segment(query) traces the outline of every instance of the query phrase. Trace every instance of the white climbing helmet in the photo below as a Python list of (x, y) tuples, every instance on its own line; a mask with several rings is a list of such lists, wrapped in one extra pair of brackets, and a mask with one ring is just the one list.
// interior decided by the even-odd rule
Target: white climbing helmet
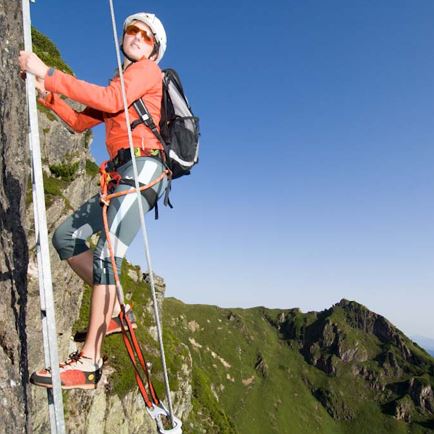
[(167, 38), (166, 33), (164, 27), (161, 22), (154, 14), (142, 12), (131, 15), (127, 17), (124, 23), (123, 30), (125, 33), (126, 27), (130, 24), (135, 20), (140, 21), (149, 26), (154, 35), (155, 39), (159, 45), (158, 55), (156, 61), (157, 64), (162, 58), (166, 50), (167, 44)]

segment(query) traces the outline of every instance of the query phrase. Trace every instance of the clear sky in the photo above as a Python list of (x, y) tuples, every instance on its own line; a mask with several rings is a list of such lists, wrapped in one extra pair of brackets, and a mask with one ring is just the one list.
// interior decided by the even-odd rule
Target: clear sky
[[(160, 206), (160, 220), (155, 222), (150, 214), (147, 220), (154, 270), (167, 280), (167, 294), (187, 302), (236, 307), (264, 306), (284, 308), (299, 307), (304, 311), (325, 309), (343, 298), (355, 300), (383, 315), (408, 334), (434, 337), (434, 23), (434, 2), (430, 0), (330, 0), (218, 1), (121, 1), (114, 1), (119, 29), (125, 16), (143, 9), (158, 14), (168, 31), (168, 49), (160, 66), (178, 69), (193, 108), (202, 121), (201, 160), (191, 176), (174, 182), (172, 195), (173, 211)], [(108, 1), (38, 0), (32, 7), (33, 24), (54, 41), (79, 78), (106, 86), (116, 64)], [(92, 150), (98, 162), (105, 160), (103, 128), (97, 127)], [(142, 237), (137, 237), (127, 256), (133, 262), (144, 266)]]

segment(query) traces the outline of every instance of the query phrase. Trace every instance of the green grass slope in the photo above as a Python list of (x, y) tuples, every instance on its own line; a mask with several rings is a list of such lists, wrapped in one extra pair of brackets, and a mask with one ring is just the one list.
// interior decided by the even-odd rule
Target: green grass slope
[[(165, 327), (170, 328), (177, 338), (189, 346), (193, 359), (194, 411), (186, 425), (188, 432), (239, 433), (245, 434), (284, 433), (423, 433), (433, 431), (432, 414), (425, 408), (419, 412), (413, 407), (412, 424), (396, 420), (386, 404), (410, 395), (392, 389), (395, 382), (405, 383), (415, 376), (433, 384), (432, 359), (403, 336), (399, 335), (414, 357), (419, 358), (419, 368), (408, 361), (398, 360), (399, 348), (394, 344), (382, 342), (378, 337), (356, 326), (351, 317), (351, 311), (345, 306), (337, 306), (323, 313), (302, 314), (296, 310), (286, 311), (260, 308), (246, 309), (224, 309), (213, 306), (187, 305), (175, 299), (166, 299), (164, 306)], [(386, 373), (380, 356), (385, 353), (397, 353), (396, 359), (401, 363), (399, 372)], [(312, 354), (306, 354), (309, 338), (313, 347)], [(341, 342), (336, 356), (336, 335)], [(314, 364), (322, 358), (331, 362)], [(291, 320), (292, 334), (287, 331)], [(353, 360), (348, 361), (348, 354), (353, 354)], [(325, 332), (323, 323), (328, 323)]]

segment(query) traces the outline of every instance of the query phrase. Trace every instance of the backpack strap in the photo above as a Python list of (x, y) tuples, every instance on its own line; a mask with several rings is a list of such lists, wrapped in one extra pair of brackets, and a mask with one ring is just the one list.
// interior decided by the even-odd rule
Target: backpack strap
[[(134, 107), (140, 118), (131, 123), (131, 131), (137, 126), (142, 123), (146, 125), (153, 133), (163, 146), (165, 155), (168, 156), (168, 149), (166, 144), (163, 138), (158, 130), (152, 117), (150, 113), (142, 99), (141, 98), (133, 102)], [(168, 178), (168, 184), (165, 191), (164, 205), (173, 208), (172, 204), (169, 197), (171, 189), (171, 174)], [(167, 157), (163, 159), (163, 164), (170, 170), (167, 164)], [(155, 213), (155, 218), (158, 219), (158, 208), (156, 204)]]
[(137, 125), (143, 123), (148, 127), (149, 127), (158, 140), (160, 141), (166, 151), (166, 144), (163, 138), (157, 128), (149, 111), (141, 98), (135, 101), (134, 101), (133, 105), (135, 109), (139, 116), (139, 118), (131, 123), (131, 127), (132, 131)]
[(173, 208), (173, 206), (170, 200), (170, 196), (171, 186), (172, 179), (170, 178), (168, 178), (168, 183), (165, 192), (164, 201), (164, 205), (166, 206), (170, 206), (168, 207)]
[(167, 156), (169, 155), (169, 150), (167, 144), (158, 130), (152, 117), (143, 100), (141, 98), (133, 102), (133, 106), (138, 114), (139, 118), (132, 122), (130, 126), (132, 131), (136, 126), (142, 123), (146, 125), (153, 133), (163, 146), (164, 150), (164, 155), (166, 158), (163, 159), (163, 163), (170, 171), (170, 168), (167, 164)]

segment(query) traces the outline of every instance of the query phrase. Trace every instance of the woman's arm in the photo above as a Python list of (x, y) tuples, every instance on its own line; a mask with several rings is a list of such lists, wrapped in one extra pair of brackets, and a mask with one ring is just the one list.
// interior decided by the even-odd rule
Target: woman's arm
[[(123, 109), (123, 103), (121, 89), (121, 84), (119, 78), (113, 79), (110, 84), (106, 87), (95, 85), (78, 79), (61, 71), (51, 69), (45, 77), (44, 82), (46, 89), (66, 96), (76, 101), (99, 110), (109, 113), (117, 113)], [(145, 59), (132, 64), (124, 73), (124, 79), (128, 106), (151, 90), (154, 89), (161, 89), (162, 78), (161, 71), (157, 65), (152, 61)]]
[(23, 51), (20, 51), (19, 62), (21, 70), (21, 74), (25, 71), (35, 75), (35, 86), (40, 96), (39, 102), (46, 107), (52, 110), (66, 123), (77, 132), (82, 132), (102, 122), (103, 122), (103, 114), (101, 111), (88, 107), (81, 112), (75, 111), (57, 95), (48, 92), (45, 86), (44, 79), (49, 69), (39, 58), (36, 54)]
[(86, 107), (82, 112), (78, 112), (73, 109), (58, 95), (49, 92), (46, 97), (38, 100), (41, 104), (55, 112), (60, 118), (76, 132), (82, 132), (104, 121), (102, 112), (89, 107)]
[[(116, 78), (112, 80), (109, 86), (105, 87), (87, 83), (61, 71), (50, 68), (42, 62), (36, 54), (20, 51), (19, 61), (22, 71), (33, 73), (36, 77), (43, 78), (45, 89), (52, 92), (64, 95), (80, 103), (84, 104), (97, 110), (109, 113), (117, 113), (123, 109), (123, 104), (120, 79)], [(128, 106), (151, 90), (153, 89), (161, 91), (162, 76), (161, 71), (155, 62), (147, 59), (143, 59), (132, 64), (125, 70), (124, 75), (125, 86)]]

